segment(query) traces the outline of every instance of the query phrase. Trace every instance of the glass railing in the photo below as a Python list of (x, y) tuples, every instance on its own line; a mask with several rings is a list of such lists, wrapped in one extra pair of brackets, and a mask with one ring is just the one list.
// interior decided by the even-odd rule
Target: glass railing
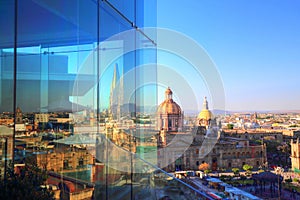
[[(97, 154), (97, 158), (103, 161), (102, 165), (105, 171), (95, 183), (95, 195), (96, 199), (166, 199), (214, 199), (199, 187), (192, 186), (193, 178), (198, 179), (193, 172), (193, 176), (182, 176), (181, 178), (175, 177), (175, 173), (169, 173), (160, 168), (155, 164), (156, 160), (157, 151), (153, 151), (152, 157), (146, 154), (131, 153), (130, 151), (120, 148), (109, 140), (106, 140), (104, 135), (97, 141), (102, 141), (102, 145), (97, 147), (101, 150), (102, 155)], [(117, 158), (121, 153), (124, 156)], [(189, 173), (181, 172), (187, 175)], [(105, 154), (109, 151), (109, 155)], [(146, 158), (141, 158), (142, 155)]]
[[(145, 163), (145, 167), (148, 167), (148, 171), (141, 173), (132, 173), (134, 174), (126, 173), (121, 175), (113, 182), (106, 184), (110, 181), (96, 183), (95, 188), (95, 198), (98, 199), (171, 199), (175, 200), (178, 199), (182, 200), (209, 199), (214, 199), (206, 193), (188, 184), (188, 179), (184, 180), (178, 179), (173, 175), (163, 170), (148, 163), (143, 160), (140, 161)], [(107, 174), (107, 177), (111, 177), (111, 174)]]

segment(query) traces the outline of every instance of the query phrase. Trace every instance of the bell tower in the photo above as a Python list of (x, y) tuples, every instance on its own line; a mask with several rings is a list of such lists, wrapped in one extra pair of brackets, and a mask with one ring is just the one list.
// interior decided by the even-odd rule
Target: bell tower
[(23, 115), (21, 110), (18, 106), (16, 110), (16, 124), (23, 124)]

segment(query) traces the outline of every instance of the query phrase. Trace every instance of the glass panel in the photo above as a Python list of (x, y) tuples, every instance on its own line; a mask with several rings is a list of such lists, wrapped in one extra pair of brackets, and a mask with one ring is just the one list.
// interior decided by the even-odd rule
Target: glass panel
[[(145, 197), (156, 199), (153, 190), (160, 191), (163, 187), (151, 179), (157, 169), (157, 148), (155, 125), (154, 121), (157, 103), (157, 79), (156, 62), (155, 31), (146, 36), (142, 29), (137, 30), (132, 27), (131, 21), (141, 26), (148, 24), (155, 25), (156, 17), (148, 20), (144, 11), (149, 3), (132, 1), (127, 2), (109, 1), (69, 0), (65, 1), (55, 0), (23, 0), (14, 2), (8, 1), (0, 1), (0, 27), (6, 27), (0, 34), (0, 109), (1, 113), (0, 138), (5, 138), (0, 141), (1, 173), (7, 159), (12, 159), (15, 147), (15, 165), (21, 167), (33, 160), (40, 168), (48, 171), (48, 184), (59, 189), (61, 198), (82, 194), (100, 199), (133, 199)], [(17, 41), (14, 40), (14, 18), (16, 13), (17, 18)], [(14, 107), (14, 80), (16, 82), (16, 102)], [(15, 127), (15, 145), (10, 127)], [(17, 45), (17, 53), (14, 57), (14, 41)], [(15, 2), (17, 2), (18, 12), (14, 13)], [(18, 62), (14, 72), (14, 58)]]
[[(30, 157), (39, 167), (48, 171), (50, 184), (55, 185), (64, 197), (75, 195), (72, 191), (83, 191), (86, 186), (85, 195), (92, 196), (92, 175), (94, 160), (93, 156), (80, 141), (80, 134), (75, 129), (79, 124), (84, 126), (96, 116), (95, 112), (97, 95), (96, 84), (97, 86), (98, 62), (97, 44), (98, 40), (98, 9), (94, 1), (42, 1), (27, 0), (19, 1), (18, 18), (18, 50), (17, 59), (18, 63), (17, 70), (17, 104), (24, 122), (16, 124), (16, 141), (18, 151), (16, 151), (15, 163), (23, 163), (28, 164)], [(90, 56), (88, 67), (81, 71), (81, 67)], [(75, 181), (86, 181), (80, 184)]]
[[(146, 1), (148, 0), (141, 1), (137, 0), (136, 3), (136, 17), (135, 22), (137, 26), (141, 28), (144, 27), (156, 27), (157, 25), (157, 2), (155, 1)], [(146, 33), (152, 38), (156, 38), (151, 36), (150, 33)], [(153, 31), (152, 33), (154, 33)]]
[(109, 0), (105, 3), (107, 4), (118, 12), (120, 13), (118, 14), (123, 16), (121, 17), (125, 19), (128, 21), (133, 23), (140, 28), (145, 27), (154, 27), (156, 26), (157, 16), (156, 18), (157, 12), (157, 5), (156, 1), (134, 0), (123, 1), (113, 0)]
[(125, 18), (130, 21), (133, 22), (135, 21), (135, 16), (136, 0), (119, 1), (117, 0), (107, 0), (106, 4), (110, 5), (112, 7), (117, 10), (114, 12), (119, 12), (121, 16), (122, 14), (124, 19)]
[[(2, 27), (0, 33), (0, 181), (6, 181), (8, 177), (6, 173), (11, 162), (13, 158), (13, 137), (14, 115), (13, 109), (14, 105), (14, 66), (15, 62), (14, 57), (14, 38), (15, 34), (14, 21), (14, 5), (13, 1), (5, 1), (1, 1), (0, 4), (0, 27)], [(5, 15), (5, 17), (1, 16)]]

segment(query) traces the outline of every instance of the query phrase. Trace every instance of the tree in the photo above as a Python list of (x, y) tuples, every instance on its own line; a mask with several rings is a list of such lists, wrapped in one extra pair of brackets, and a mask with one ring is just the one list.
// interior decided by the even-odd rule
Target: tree
[(26, 200), (37, 199), (46, 200), (50, 200), (54, 199), (53, 193), (46, 189), (40, 186), (44, 185), (47, 177), (47, 172), (38, 168), (37, 164), (33, 160), (29, 160), (23, 168), (18, 172), (15, 171), (13, 165), (8, 166), (6, 173), (6, 179), (0, 182), (0, 199), (9, 199), (20, 200), (18, 199)]
[(246, 175), (251, 175), (252, 173), (252, 171), (251, 171), (253, 168), (253, 166), (246, 164), (243, 166), (243, 168), (246, 172)]
[(208, 174), (212, 171), (209, 169), (208, 169), (204, 170), (205, 175), (206, 174)]
[(232, 130), (234, 128), (234, 124), (227, 124), (227, 128)]
[(246, 163), (243, 167), (243, 169), (246, 171), (254, 169), (252, 168), (254, 167), (247, 164)]
[(203, 162), (199, 165), (198, 169), (199, 167), (199, 170), (204, 171), (209, 169), (210, 165), (208, 163), (204, 162)]
[(233, 171), (234, 175), (239, 175), (239, 168), (232, 168), (232, 173)]
[(280, 143), (282, 144), (277, 146), (277, 150), (281, 152), (285, 157), (285, 165), (289, 164), (288, 163), (288, 158), (290, 155), (291, 149), (290, 145), (285, 142), (282, 142), (284, 143)]

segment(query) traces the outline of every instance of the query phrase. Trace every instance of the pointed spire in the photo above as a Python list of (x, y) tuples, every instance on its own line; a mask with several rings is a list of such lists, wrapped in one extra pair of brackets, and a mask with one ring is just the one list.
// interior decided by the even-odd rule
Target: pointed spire
[(118, 79), (119, 81), (119, 75), (117, 62), (114, 67), (114, 70), (111, 84), (110, 91), (110, 99), (109, 110), (112, 115), (113, 111), (113, 107), (114, 101), (113, 103), (115, 96), (114, 98), (114, 93), (117, 93), (115, 92), (114, 91), (117, 85)]
[(117, 82), (119, 78), (118, 65), (116, 64), (115, 63), (114, 70), (111, 86), (111, 93), (114, 88), (115, 90), (115, 88), (117, 84)]
[(209, 110), (208, 109), (208, 104), (207, 97), (205, 95), (203, 105), (203, 109)]

